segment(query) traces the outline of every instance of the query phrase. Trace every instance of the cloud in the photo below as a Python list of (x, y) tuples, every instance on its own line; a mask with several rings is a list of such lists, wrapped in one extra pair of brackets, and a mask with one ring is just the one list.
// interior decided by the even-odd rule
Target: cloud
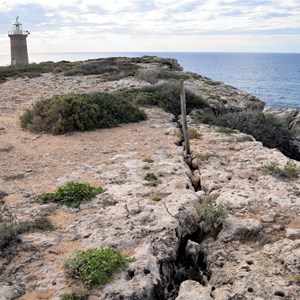
[[(183, 40), (183, 36), (190, 36), (196, 39), (202, 36), (214, 36), (222, 42), (226, 37), (243, 35), (260, 36), (265, 35), (271, 38), (278, 35), (292, 35), (299, 38), (300, 32), (300, 5), (299, 0), (163, 0), (129, 0), (125, 1), (117, 0), (53, 0), (49, 1), (31, 0), (0, 0), (0, 37), (4, 38), (16, 16), (19, 16), (24, 28), (32, 32), (30, 38), (33, 44), (37, 45), (39, 41), (43, 43), (64, 45), (66, 40), (78, 45), (92, 38), (95, 45), (95, 49), (102, 46), (102, 40), (115, 41), (111, 45), (120, 41), (134, 46), (136, 41), (141, 41), (154, 36), (156, 41), (171, 37), (175, 47), (174, 39)], [(166, 47), (164, 42), (161, 47)]]

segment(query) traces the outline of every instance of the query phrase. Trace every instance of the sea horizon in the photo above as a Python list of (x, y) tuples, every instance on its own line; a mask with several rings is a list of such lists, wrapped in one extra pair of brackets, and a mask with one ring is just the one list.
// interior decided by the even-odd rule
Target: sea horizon
[[(167, 51), (155, 52), (148, 52), (33, 52), (29, 53), (29, 59), (30, 63), (38, 63), (46, 61), (52, 61), (56, 62), (61, 60), (74, 61), (79, 61), (91, 59), (122, 56), (127, 57), (137, 57), (147, 55), (159, 56), (169, 58), (176, 58), (185, 71), (192, 72), (224, 83), (230, 85), (254, 95), (255, 96), (266, 102), (266, 107), (277, 108), (293, 108), (300, 109), (300, 53), (264, 52), (200, 52), (196, 51), (182, 52), (171, 52)], [(10, 56), (8, 53), (0, 54), (0, 66), (10, 65)]]

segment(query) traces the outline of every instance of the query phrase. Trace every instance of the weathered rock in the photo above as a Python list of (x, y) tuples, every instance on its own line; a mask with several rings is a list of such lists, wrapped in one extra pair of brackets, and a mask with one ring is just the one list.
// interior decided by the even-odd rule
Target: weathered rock
[(12, 300), (17, 298), (24, 294), (24, 288), (18, 285), (5, 282), (0, 282), (0, 300)]
[[(102, 81), (101, 76), (89, 76), (65, 77), (60, 74), (45, 74), (40, 77), (29, 79), (20, 78), (9, 80), (1, 86), (0, 110), (5, 130), (0, 135), (4, 145), (13, 145), (6, 157), (0, 156), (0, 170), (5, 174), (22, 174), (27, 170), (26, 177), (19, 182), (0, 180), (7, 195), (5, 199), (20, 220), (47, 214), (56, 226), (56, 231), (22, 234), (16, 257), (0, 259), (2, 275), (11, 281), (14, 289), (21, 283), (26, 298), (44, 298), (56, 300), (65, 292), (74, 289), (74, 282), (66, 277), (63, 266), (64, 260), (72, 256), (76, 249), (116, 247), (133, 260), (125, 271), (118, 273), (111, 282), (100, 289), (96, 288), (91, 291), (88, 299), (163, 299), (169, 297), (175, 298), (180, 284), (179, 299), (256, 299), (273, 300), (280, 296), (289, 299), (298, 299), (300, 294), (294, 275), (299, 273), (299, 243), (298, 233), (289, 229), (283, 230), (289, 219), (295, 220), (300, 211), (299, 180), (285, 180), (261, 173), (263, 164), (275, 162), (284, 167), (288, 159), (275, 149), (266, 149), (251, 137), (237, 132), (230, 136), (217, 132), (214, 127), (192, 123), (203, 138), (190, 141), (193, 152), (192, 170), (188, 168), (181, 157), (182, 149), (175, 145), (173, 117), (157, 109), (146, 108), (149, 120), (136, 124), (128, 124), (115, 128), (83, 133), (79, 132), (63, 136), (34, 135), (15, 126), (22, 111), (40, 98), (48, 98), (55, 94), (103, 91), (150, 85), (145, 81), (131, 76), (118, 81)], [(214, 114), (231, 111), (262, 110), (264, 104), (250, 95), (200, 76), (193, 75), (186, 82), (187, 86), (208, 100), (212, 107), (207, 110)], [(90, 202), (82, 204), (80, 210), (35, 202), (34, 195), (49, 192), (70, 181), (83, 181), (104, 187), (105, 193), (99, 195)], [(224, 223), (218, 236), (203, 239), (203, 233), (199, 232), (194, 217), (200, 198), (215, 194), (218, 203), (228, 203), (230, 216)], [(204, 276), (198, 282), (209, 282), (205, 288), (196, 282), (185, 281), (190, 278), (191, 270), (179, 259), (185, 247), (194, 260), (198, 256), (200, 269)], [(149, 58), (148, 62), (140, 60), (141, 67), (179, 69), (175, 61), (162, 61)], [(148, 172), (156, 174), (158, 181), (153, 186), (144, 178)], [(0, 296), (7, 295), (14, 290), (3, 284), (0, 288)], [(179, 244), (192, 236), (196, 241), (181, 249)], [(192, 187), (191, 180), (201, 188), (196, 194)], [(264, 231), (259, 221), (264, 222)]]
[(291, 134), (290, 144), (289, 147), (290, 157), (292, 157), (295, 159), (300, 160), (300, 111), (296, 109), (287, 108), (285, 109), (269, 109), (265, 111), (265, 114), (269, 114), (279, 119), (284, 126)]
[(211, 287), (209, 286), (205, 287), (200, 284), (197, 282), (189, 280), (183, 282), (180, 286), (179, 294), (176, 300), (211, 300), (215, 299), (211, 297)]
[(260, 233), (262, 232), (263, 228), (260, 222), (254, 219), (242, 219), (233, 217), (229, 217), (224, 221), (222, 230), (218, 236), (218, 239), (224, 242), (228, 242), (233, 240), (246, 239), (250, 239), (257, 238)]
[(300, 229), (286, 228), (286, 237), (290, 239), (300, 239)]

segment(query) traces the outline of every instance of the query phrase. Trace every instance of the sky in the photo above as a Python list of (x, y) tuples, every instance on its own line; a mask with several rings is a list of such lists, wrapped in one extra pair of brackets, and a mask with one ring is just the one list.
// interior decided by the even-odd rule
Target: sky
[(300, 53), (300, 0), (83, 0), (0, 0), (0, 53), (9, 53), (9, 39), (7, 34), (18, 15), (23, 28), (31, 33), (27, 39), (28, 48), (30, 52), (197, 52), (285, 52)]

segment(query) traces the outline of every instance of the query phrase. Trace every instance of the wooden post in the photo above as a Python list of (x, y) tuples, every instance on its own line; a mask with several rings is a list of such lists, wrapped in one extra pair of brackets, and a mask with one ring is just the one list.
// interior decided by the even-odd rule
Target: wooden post
[(182, 127), (185, 143), (185, 157), (190, 156), (190, 151), (189, 136), (187, 123), (186, 112), (186, 98), (185, 91), (184, 82), (182, 79), (180, 82), (180, 94), (181, 102), (182, 120)]

